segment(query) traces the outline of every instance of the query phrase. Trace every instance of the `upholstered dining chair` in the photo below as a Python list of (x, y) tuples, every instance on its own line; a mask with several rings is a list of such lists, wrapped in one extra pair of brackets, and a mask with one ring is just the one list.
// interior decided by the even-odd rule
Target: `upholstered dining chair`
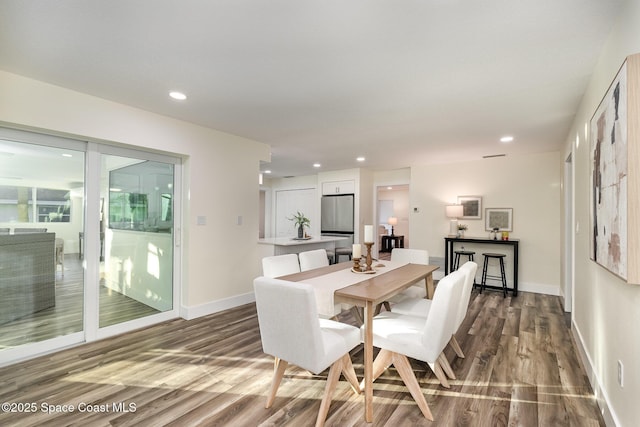
[(301, 271), (297, 254), (286, 254), (284, 255), (280, 255), (265, 257), (262, 260), (263, 276), (272, 278), (300, 272)]
[[(458, 357), (464, 358), (464, 354), (455, 336), (466, 316), (474, 281), (478, 266), (475, 262), (469, 261), (457, 270), (462, 272), (465, 275), (464, 284), (458, 299), (459, 303), (456, 312), (456, 316), (453, 333), (451, 339), (450, 344)], [(418, 298), (405, 300), (391, 307), (391, 311), (396, 313), (415, 316), (427, 317), (433, 300)]]
[(265, 407), (270, 408), (274, 402), (276, 394), (288, 364), (296, 365), (317, 375), (330, 367), (324, 393), (316, 421), (316, 426), (322, 426), (328, 413), (331, 399), (341, 373), (345, 376), (355, 392), (360, 393), (358, 381), (348, 352), (361, 343), (359, 329), (350, 325), (325, 319), (319, 319), (313, 288), (307, 284), (263, 277), (254, 279), (255, 297), (263, 351), (275, 358), (274, 376)]
[[(441, 279), (435, 291), (429, 313), (427, 318), (400, 314), (392, 312), (384, 312), (374, 317), (372, 329), (373, 345), (381, 349), (374, 361), (373, 368), (373, 376), (374, 380), (382, 374), (386, 368), (393, 364), (425, 417), (430, 420), (434, 419), (409, 362), (408, 357), (426, 362), (444, 387), (451, 388), (444, 372), (443, 364), (446, 360), (443, 351), (451, 337), (457, 313), (458, 299), (456, 298), (464, 284), (464, 273), (456, 271)], [(360, 332), (365, 333), (363, 327)]]
[(300, 271), (306, 271), (312, 269), (323, 267), (329, 265), (329, 261), (326, 249), (318, 249), (309, 251), (301, 252), (298, 254), (300, 266)]
[[(429, 263), (429, 255), (428, 250), (404, 248), (394, 248), (391, 253), (391, 262), (401, 262), (428, 265)], [(424, 284), (419, 284), (413, 285), (389, 300), (392, 302), (399, 302), (409, 298), (426, 298), (426, 290)]]

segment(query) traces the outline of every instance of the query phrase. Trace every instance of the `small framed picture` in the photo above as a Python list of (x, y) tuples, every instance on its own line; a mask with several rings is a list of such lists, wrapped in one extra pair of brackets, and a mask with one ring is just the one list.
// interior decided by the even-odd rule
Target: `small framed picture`
[(488, 231), (496, 230), (499, 231), (513, 231), (513, 208), (487, 208), (485, 211), (485, 229)]
[(478, 196), (458, 196), (456, 203), (463, 206), (463, 215), (460, 219), (482, 219), (482, 197)]

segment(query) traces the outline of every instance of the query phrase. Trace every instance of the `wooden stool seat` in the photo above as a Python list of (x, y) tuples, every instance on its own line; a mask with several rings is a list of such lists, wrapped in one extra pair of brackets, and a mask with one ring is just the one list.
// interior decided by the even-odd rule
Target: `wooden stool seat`
[(460, 260), (460, 256), (466, 256), (468, 257), (468, 261), (474, 261), (474, 257), (475, 253), (474, 251), (459, 250), (454, 252), (455, 256), (454, 255), (454, 260), (452, 266), (452, 270), (457, 270), (459, 267)]
[[(507, 287), (505, 270), (504, 263), (504, 259), (506, 256), (506, 254), (496, 253), (483, 253), (484, 260), (481, 285), (480, 292), (484, 290), (486, 283), (487, 278), (496, 280), (500, 280), (502, 284), (503, 293), (503, 297), (506, 297), (507, 293)], [(488, 273), (488, 264), (490, 259), (496, 259), (499, 261), (500, 271), (500, 276), (490, 275)]]

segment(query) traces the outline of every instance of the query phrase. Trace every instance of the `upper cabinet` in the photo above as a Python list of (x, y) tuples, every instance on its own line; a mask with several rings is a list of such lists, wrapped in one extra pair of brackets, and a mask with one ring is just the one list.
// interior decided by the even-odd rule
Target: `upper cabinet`
[(326, 182), (322, 183), (322, 195), (350, 194), (355, 194), (355, 180), (345, 180), (343, 181), (336, 181)]

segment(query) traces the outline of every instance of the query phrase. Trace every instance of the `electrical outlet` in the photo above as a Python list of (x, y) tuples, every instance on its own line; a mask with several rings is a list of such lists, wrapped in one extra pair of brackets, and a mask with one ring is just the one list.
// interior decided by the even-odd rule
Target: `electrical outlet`
[(617, 361), (618, 373), (618, 383), (621, 388), (624, 387), (624, 368), (623, 364), (621, 360), (619, 360)]

